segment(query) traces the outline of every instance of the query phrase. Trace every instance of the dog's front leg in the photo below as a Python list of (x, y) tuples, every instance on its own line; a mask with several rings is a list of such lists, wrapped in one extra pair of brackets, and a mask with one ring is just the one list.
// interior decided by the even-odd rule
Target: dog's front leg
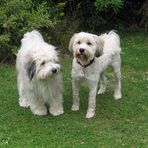
[(50, 114), (54, 115), (52, 116), (57, 116), (63, 114), (64, 113), (63, 106), (63, 97), (61, 92), (54, 92), (52, 99), (49, 100), (50, 107), (49, 110)]
[[(90, 118), (94, 116), (95, 115), (96, 101), (96, 97), (97, 87), (97, 83), (96, 82), (94, 83), (89, 83), (89, 93), (88, 104), (88, 108), (86, 116), (86, 118)], [(93, 85), (90, 85), (91, 84)]]
[(43, 99), (38, 97), (40, 96), (34, 92), (38, 91), (33, 89), (35, 85), (30, 83), (30, 85), (27, 91), (28, 93), (29, 101), (30, 109), (34, 115), (39, 115), (40, 116), (47, 115), (47, 109), (44, 103), (45, 102), (41, 100)]
[(79, 105), (80, 107), (79, 101), (80, 103), (79, 94), (79, 86), (80, 88), (79, 80), (73, 78), (72, 82), (73, 96), (73, 100), (72, 111), (76, 111), (79, 110)]

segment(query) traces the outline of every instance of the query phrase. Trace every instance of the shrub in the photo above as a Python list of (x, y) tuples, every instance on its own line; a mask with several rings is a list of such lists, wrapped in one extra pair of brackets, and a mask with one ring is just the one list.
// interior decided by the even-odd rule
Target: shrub
[(140, 25), (145, 27), (145, 30), (148, 31), (148, 1), (145, 1), (140, 9), (138, 13), (139, 15), (140, 13), (141, 17)]
[[(42, 0), (41, 2), (37, 1), (25, 0), (2, 0), (0, 3), (0, 58), (1, 62), (3, 62), (8, 58), (12, 58), (18, 49), (19, 45), (20, 45), (20, 41), (24, 33), (31, 30), (36, 29), (44, 30), (46, 29), (53, 28), (58, 21), (58, 14), (60, 9), (56, 7), (55, 6), (52, 2), (48, 1), (48, 3)], [(48, 37), (49, 41), (50, 37)]]
[(112, 9), (116, 14), (122, 6), (123, 5), (123, 1), (121, 0), (96, 0), (95, 3), (96, 8), (99, 12), (106, 11), (109, 9)]
[(123, 1), (121, 0), (89, 0), (73, 1), (69, 0), (71, 1), (68, 1), (69, 11), (70, 9), (71, 15), (72, 15), (76, 18), (80, 20), (81, 20), (80, 25), (80, 26), (82, 29), (87, 31), (88, 29), (92, 32), (97, 31), (98, 33), (98, 28), (103, 27), (108, 24), (109, 21), (111, 25), (111, 21), (114, 16), (117, 15), (120, 9), (123, 5)]

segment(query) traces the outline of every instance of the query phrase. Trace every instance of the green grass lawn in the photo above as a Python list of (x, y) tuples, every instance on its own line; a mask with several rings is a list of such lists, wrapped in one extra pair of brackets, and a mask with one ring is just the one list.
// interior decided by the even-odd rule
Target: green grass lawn
[(81, 89), (81, 106), (78, 112), (71, 112), (72, 99), (71, 76), (70, 77), (71, 69), (71, 63), (72, 59), (69, 57), (62, 58), (62, 70), (65, 87), (64, 90), (64, 104), (65, 112), (63, 115), (56, 117), (50, 115), (42, 117), (34, 116), (29, 109), (25, 109), (18, 106), (18, 94), (16, 84), (16, 72), (14, 66), (6, 65), (0, 65), (0, 148), (9, 147), (21, 148), (23, 147), (28, 148), (32, 147), (65, 148), (77, 148), (81, 147), (88, 148), (118, 148), (122, 147), (129, 148), (148, 148), (148, 36), (143, 33), (136, 33), (132, 34), (125, 34), (121, 36), (122, 54), (122, 91), (123, 99), (117, 101), (113, 99), (113, 83), (114, 81), (112, 72), (110, 68), (107, 73), (108, 81), (108, 90), (106, 94), (97, 97), (96, 117), (87, 120), (85, 117), (87, 106), (88, 89), (83, 85)]

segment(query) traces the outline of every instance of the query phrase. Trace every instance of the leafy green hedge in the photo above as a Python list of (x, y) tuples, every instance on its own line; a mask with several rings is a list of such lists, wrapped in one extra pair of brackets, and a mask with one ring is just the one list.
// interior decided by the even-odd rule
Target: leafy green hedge
[(21, 38), (25, 32), (30, 31), (34, 29), (38, 29), (43, 35), (46, 41), (50, 41), (66, 51), (68, 44), (70, 38), (74, 32), (83, 31), (95, 32), (97, 33), (114, 28), (114, 29), (123, 30), (128, 27), (138, 26), (147, 28), (148, 25), (147, 20), (147, 9), (148, 3), (143, 0), (107, 0), (80, 0), (82, 1), (74, 0), (27, 0), (0, 0), (0, 63), (10, 60), (11, 62), (20, 45)]
[(112, 9), (116, 14), (123, 5), (123, 1), (121, 0), (96, 0), (95, 3), (96, 9), (100, 12), (105, 11), (110, 8), (111, 9)]
[[(47, 4), (46, 1), (40, 1), (24, 0), (1, 0), (0, 3), (0, 61), (3, 62), (8, 58), (9, 60), (16, 52), (20, 44), (20, 41), (24, 33), (31, 30), (36, 29), (44, 30), (46, 29), (53, 28), (54, 26), (58, 21), (58, 17), (60, 9), (60, 8), (57, 7), (51, 2), (49, 0)], [(49, 35), (47, 39), (50, 39)]]

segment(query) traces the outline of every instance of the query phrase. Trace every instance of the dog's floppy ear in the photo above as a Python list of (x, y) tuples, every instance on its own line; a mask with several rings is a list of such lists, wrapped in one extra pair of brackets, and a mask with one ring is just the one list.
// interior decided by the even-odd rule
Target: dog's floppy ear
[(96, 50), (96, 54), (95, 52), (96, 57), (97, 57), (101, 56), (103, 52), (103, 48), (104, 42), (103, 37), (100, 35), (101, 36), (93, 35), (93, 37), (95, 40), (97, 49)]
[(76, 32), (71, 38), (69, 44), (69, 50), (72, 54), (73, 50), (72, 47), (76, 36), (77, 34)]
[(28, 61), (27, 72), (28, 75), (30, 82), (35, 74), (36, 70), (36, 62), (34, 61), (30, 61), (29, 63)]

